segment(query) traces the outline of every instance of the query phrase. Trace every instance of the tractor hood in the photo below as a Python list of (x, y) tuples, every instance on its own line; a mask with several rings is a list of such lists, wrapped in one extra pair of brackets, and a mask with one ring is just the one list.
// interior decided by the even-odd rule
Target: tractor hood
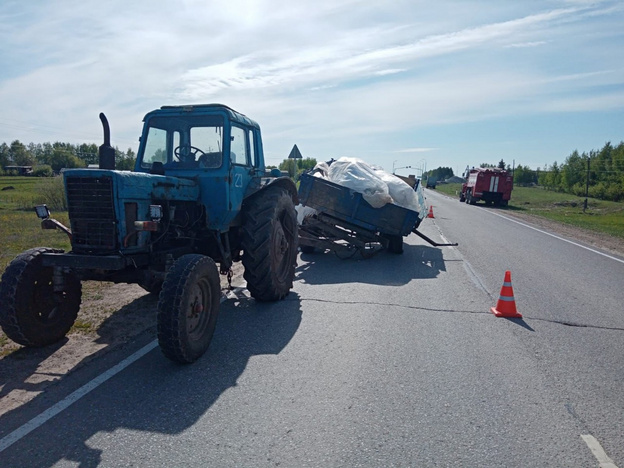
[(72, 236), (73, 251), (79, 253), (108, 253), (122, 250), (127, 253), (146, 251), (149, 247), (150, 237), (148, 232), (136, 232), (133, 222), (150, 220), (150, 204), (170, 206), (186, 202), (196, 203), (199, 198), (199, 185), (193, 180), (154, 174), (98, 169), (72, 169), (63, 172)]
[(162, 200), (195, 201), (199, 200), (199, 185), (193, 180), (169, 176), (123, 171), (92, 169), (71, 169), (63, 172), (67, 189), (68, 199), (71, 195), (71, 185), (66, 184), (68, 180), (83, 180), (87, 187), (93, 182), (100, 180), (109, 180), (116, 200)]

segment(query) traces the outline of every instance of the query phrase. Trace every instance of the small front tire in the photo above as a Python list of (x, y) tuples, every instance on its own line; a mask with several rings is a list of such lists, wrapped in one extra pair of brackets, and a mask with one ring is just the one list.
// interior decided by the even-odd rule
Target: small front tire
[(157, 319), (158, 339), (163, 354), (173, 361), (181, 363), (191, 363), (203, 355), (209, 347), (215, 329), (220, 303), (221, 294), (219, 273), (215, 263), (210, 257), (197, 254), (188, 254), (179, 258), (167, 272), (159, 298)]
[(81, 282), (73, 271), (63, 273), (63, 291), (54, 292), (53, 275), (53, 267), (42, 266), (42, 253), (62, 253), (63, 250), (41, 247), (28, 250), (19, 255), (9, 264), (0, 281), (0, 325), (8, 337), (17, 343), (31, 347), (43, 347), (59, 341), (66, 335), (75, 322), (81, 304)]

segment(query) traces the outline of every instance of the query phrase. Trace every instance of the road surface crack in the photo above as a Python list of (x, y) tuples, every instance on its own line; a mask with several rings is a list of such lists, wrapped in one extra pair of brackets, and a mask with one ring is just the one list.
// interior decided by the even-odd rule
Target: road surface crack
[[(298, 298), (297, 301), (307, 301), (333, 304), (356, 305), (370, 305), (386, 307), (394, 307), (415, 310), (434, 312), (454, 313), (463, 314), (481, 314), (492, 315), (491, 310), (461, 310), (425, 307), (394, 303), (371, 302), (357, 301), (338, 301), (316, 298)], [(614, 327), (586, 324), (561, 320), (556, 320), (541, 318), (529, 317), (525, 315), (520, 319), (510, 319), (521, 322), (534, 321), (546, 322), (570, 327), (618, 331), (624, 331), (623, 327)]]
[(387, 307), (393, 307), (434, 312), (460, 313), (475, 314), (492, 314), (489, 311), (461, 310), (446, 309), (432, 308), (394, 303), (368, 302), (358, 301), (335, 301), (326, 299), (312, 298), (300, 298), (296, 300), (334, 304), (357, 305), (373, 305)]

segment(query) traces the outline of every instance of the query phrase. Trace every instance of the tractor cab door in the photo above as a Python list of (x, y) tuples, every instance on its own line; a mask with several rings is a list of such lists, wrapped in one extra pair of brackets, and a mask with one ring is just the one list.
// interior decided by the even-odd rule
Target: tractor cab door
[(246, 191), (254, 172), (255, 156), (254, 142), (251, 131), (239, 126), (232, 125), (231, 129), (230, 144), (230, 158), (231, 162), (230, 169), (230, 210), (237, 212), (241, 209), (242, 202)]

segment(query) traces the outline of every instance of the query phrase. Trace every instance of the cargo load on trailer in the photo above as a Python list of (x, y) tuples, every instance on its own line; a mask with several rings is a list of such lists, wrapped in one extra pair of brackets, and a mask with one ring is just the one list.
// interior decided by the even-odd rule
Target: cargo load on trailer
[(511, 196), (511, 192), (513, 188), (513, 177), (508, 171), (497, 168), (473, 168), (466, 171), (466, 181), (463, 185), (459, 197), (460, 202), (465, 202), (473, 205), (482, 200), (487, 205), (493, 204), (500, 206), (507, 206)]

